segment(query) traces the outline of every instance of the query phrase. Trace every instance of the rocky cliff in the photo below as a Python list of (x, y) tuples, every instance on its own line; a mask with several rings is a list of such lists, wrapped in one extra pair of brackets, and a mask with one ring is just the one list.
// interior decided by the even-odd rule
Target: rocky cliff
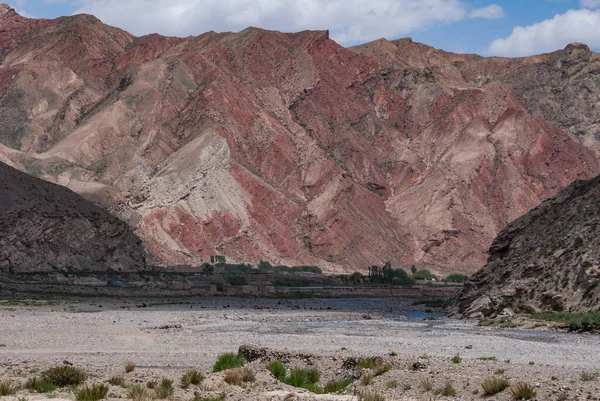
[(535, 310), (585, 312), (600, 309), (600, 176), (591, 180), (575, 182), (557, 195), (508, 225), (501, 232), (490, 247), (488, 263), (467, 282), (458, 298), (456, 309), (464, 316), (471, 317), (496, 316), (500, 314), (514, 312), (528, 312)]
[(119, 220), (67, 188), (32, 177), (0, 162), (0, 273), (54, 272), (90, 270), (101, 271), (112, 269), (122, 271), (138, 271), (146, 268), (146, 257), (141, 241), (124, 222)]
[[(472, 272), (485, 263), (487, 247), (502, 227), (577, 179), (588, 179), (600, 173), (594, 128), (600, 109), (577, 106), (596, 95), (598, 55), (577, 45), (552, 54), (520, 59), (487, 58), (447, 53), (406, 39), (395, 41), (380, 40), (347, 50), (329, 39), (327, 32), (282, 33), (250, 28), (238, 33), (206, 33), (197, 37), (171, 38), (154, 35), (135, 37), (85, 14), (49, 20), (26, 19), (5, 6), (0, 15), (0, 160), (38, 177), (64, 185), (128, 222), (161, 263), (200, 263), (213, 254), (227, 255), (228, 259), (255, 263), (262, 259), (281, 264), (317, 264), (329, 271), (353, 270), (390, 260), (395, 267), (414, 263), (434, 270)], [(555, 116), (560, 109), (570, 110), (569, 119)], [(570, 96), (584, 86), (590, 94)]]

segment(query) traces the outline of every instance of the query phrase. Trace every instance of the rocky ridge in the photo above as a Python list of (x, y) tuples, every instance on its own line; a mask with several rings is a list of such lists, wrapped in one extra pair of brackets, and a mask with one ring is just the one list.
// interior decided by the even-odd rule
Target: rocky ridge
[(0, 272), (9, 274), (30, 273), (50, 273), (73, 272), (85, 270), (92, 271), (134, 271), (143, 270), (146, 266), (146, 255), (141, 241), (126, 224), (68, 189), (30, 176), (0, 162)]
[[(331, 40), (325, 31), (285, 33), (249, 28), (239, 33), (206, 33), (197, 37), (171, 38), (154, 35), (135, 37), (85, 14), (45, 21), (24, 18), (6, 7), (0, 19), (0, 160), (28, 173), (69, 188), (128, 222), (159, 262), (166, 264), (199, 264), (215, 254), (226, 255), (229, 260), (256, 263), (262, 259), (278, 264), (317, 264), (329, 271), (352, 271), (389, 260), (396, 266), (415, 264), (437, 271), (473, 272), (485, 263), (487, 247), (501, 228), (575, 180), (590, 178), (600, 173), (594, 130), (598, 109), (577, 107), (597, 95), (594, 72), (600, 58), (578, 45), (552, 54), (520, 59), (487, 58), (447, 53), (406, 39), (395, 41), (380, 40), (347, 50)], [(572, 110), (569, 119), (556, 120), (557, 108)], [(552, 108), (539, 110), (540, 99), (552, 99)], [(590, 89), (583, 98), (570, 95), (584, 86)]]
[(555, 196), (508, 225), (500, 233), (490, 247), (488, 263), (467, 282), (458, 297), (456, 306), (459, 313), (466, 317), (495, 317), (499, 315), (510, 315), (515, 312), (550, 311), (586, 312), (600, 309), (600, 176), (591, 180), (575, 182)]

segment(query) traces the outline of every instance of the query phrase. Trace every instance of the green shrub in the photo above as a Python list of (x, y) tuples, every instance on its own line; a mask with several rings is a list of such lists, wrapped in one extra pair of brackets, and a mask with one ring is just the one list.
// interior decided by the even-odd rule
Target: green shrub
[(165, 378), (164, 377), (157, 388), (156, 387), (155, 393), (157, 398), (160, 399), (164, 399), (168, 398), (172, 396), (174, 392), (173, 384), (173, 380)]
[(280, 362), (278, 361), (273, 361), (266, 365), (267, 370), (268, 370), (272, 373), (274, 377), (280, 381), (283, 381), (285, 377), (286, 373), (286, 369), (284, 365)]
[(303, 388), (314, 393), (322, 393), (324, 390), (316, 385), (320, 378), (320, 372), (316, 369), (313, 368), (307, 369), (294, 368), (296, 369), (291, 369), (289, 375), (284, 378), (283, 382), (294, 387)]
[(436, 276), (432, 274), (429, 270), (425, 269), (421, 269), (413, 273), (413, 278), (416, 280), (429, 280), (436, 279)]
[(511, 395), (514, 400), (530, 400), (536, 396), (536, 391), (528, 383), (524, 382), (518, 382), (511, 387)]
[(1, 396), (15, 395), (19, 388), (19, 386), (15, 384), (11, 380), (5, 379), (0, 382), (0, 396)]
[(76, 386), (82, 383), (87, 377), (86, 372), (81, 369), (72, 366), (66, 365), (58, 366), (48, 369), (42, 373), (42, 379), (58, 387), (72, 386)]
[(219, 372), (224, 370), (231, 369), (243, 366), (246, 362), (244, 358), (238, 354), (234, 353), (224, 353), (219, 356), (213, 367), (213, 372)]
[(184, 374), (181, 379), (181, 387), (185, 389), (189, 387), (191, 385), (198, 385), (204, 380), (204, 376), (201, 372), (197, 370), (191, 369), (184, 373)]
[(587, 332), (600, 330), (600, 311), (594, 311), (596, 312), (582, 313), (554, 312), (549, 312), (535, 313), (533, 317), (540, 320), (548, 321), (552, 321), (560, 323), (571, 331), (578, 331)]
[(495, 376), (491, 376), (486, 378), (482, 384), (482, 387), (486, 395), (493, 395), (503, 391), (511, 385), (508, 380), (504, 378), (499, 378)]
[(94, 384), (91, 386), (86, 386), (77, 390), (75, 394), (77, 401), (97, 401), (105, 398), (108, 392), (108, 386), (104, 384)]
[(469, 276), (462, 274), (450, 274), (450, 275), (446, 277), (445, 281), (455, 283), (463, 283), (469, 280)]
[(56, 386), (50, 382), (44, 379), (39, 377), (35, 377), (28, 380), (26, 383), (25, 387), (30, 390), (40, 393), (48, 393), (54, 391), (56, 388)]
[(451, 359), (451, 362), (455, 364), (460, 364), (462, 361), (462, 357), (460, 357), (460, 354), (456, 353), (458, 354), (454, 355)]
[(359, 368), (366, 369), (373, 369), (375, 366), (375, 358), (361, 358), (357, 360), (357, 365)]

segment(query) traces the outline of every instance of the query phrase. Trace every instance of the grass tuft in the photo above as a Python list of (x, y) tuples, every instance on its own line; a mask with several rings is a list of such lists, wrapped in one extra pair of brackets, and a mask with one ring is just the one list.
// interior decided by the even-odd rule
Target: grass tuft
[(485, 379), (482, 384), (482, 387), (486, 395), (493, 395), (499, 393), (503, 391), (510, 386), (509, 381), (505, 378), (501, 378), (494, 376), (490, 376)]
[(106, 381), (110, 384), (116, 386), (125, 387), (125, 381), (123, 377), (119, 376), (114, 376), (109, 379)]
[(324, 389), (323, 387), (323, 392), (327, 394), (336, 393), (340, 393), (344, 391), (349, 385), (353, 383), (353, 380), (349, 378), (343, 378), (341, 379), (335, 380), (331, 380), (325, 384)]
[(425, 392), (429, 392), (433, 390), (433, 383), (431, 379), (427, 378), (423, 379), (422, 379), (419, 384), (420, 388)]
[(219, 372), (224, 370), (231, 369), (243, 366), (246, 362), (244, 358), (238, 354), (234, 353), (224, 353), (219, 356), (213, 367), (213, 372)]
[(181, 388), (185, 389), (189, 387), (191, 385), (198, 385), (204, 380), (204, 376), (201, 372), (197, 370), (192, 369), (190, 370), (189, 370), (182, 376), (181, 381)]
[(266, 365), (267, 370), (268, 370), (272, 373), (274, 377), (280, 381), (283, 381), (285, 377), (286, 373), (286, 369), (284, 365), (279, 361), (272, 361)]
[(128, 393), (128, 398), (134, 401), (147, 401), (151, 399), (151, 396), (149, 391), (143, 386), (139, 384), (134, 384), (136, 385), (131, 386)]
[(128, 373), (135, 371), (136, 365), (134, 362), (130, 361), (126, 361), (124, 365), (125, 372)]
[(0, 396), (4, 396), (13, 395), (19, 390), (19, 386), (12, 381), (7, 379), (0, 381)]
[(530, 400), (536, 396), (536, 392), (532, 386), (525, 382), (518, 382), (511, 387), (511, 393), (513, 400)]
[(48, 369), (42, 373), (42, 379), (58, 387), (76, 386), (82, 383), (87, 377), (87, 373), (79, 368), (67, 365), (58, 366)]
[(581, 381), (592, 381), (597, 379), (598, 375), (598, 373), (584, 371), (582, 372), (581, 372), (579, 376)]
[(444, 387), (442, 387), (439, 391), (440, 394), (444, 396), (454, 396), (456, 395), (456, 391), (450, 379), (446, 379)]
[(156, 398), (160, 399), (164, 399), (169, 398), (173, 395), (174, 391), (173, 384), (173, 380), (165, 378), (163, 378), (158, 386), (155, 390), (155, 392)]
[(55, 385), (41, 377), (35, 377), (27, 380), (25, 387), (31, 391), (34, 391), (38, 393), (48, 393), (53, 391), (57, 388)]
[(90, 386), (86, 386), (77, 390), (75, 394), (77, 401), (98, 401), (105, 398), (108, 392), (109, 387), (105, 384), (93, 384)]
[(462, 357), (458, 353), (451, 358), (451, 362), (454, 364), (460, 364), (462, 361)]
[(241, 386), (245, 383), (254, 382), (256, 379), (253, 371), (247, 367), (243, 367), (245, 368), (240, 368), (230, 369), (225, 372), (224, 379), (225, 382), (232, 385)]
[(385, 401), (385, 397), (384, 395), (374, 391), (368, 390), (362, 390), (358, 392), (357, 397), (358, 401)]

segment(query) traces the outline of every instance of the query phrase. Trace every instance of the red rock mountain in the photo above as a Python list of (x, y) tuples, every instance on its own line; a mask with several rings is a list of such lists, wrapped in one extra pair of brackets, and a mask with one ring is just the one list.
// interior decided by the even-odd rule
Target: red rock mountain
[(282, 264), (317, 264), (329, 271), (353, 270), (389, 260), (397, 267), (413, 263), (440, 271), (472, 272), (485, 263), (487, 247), (502, 227), (574, 181), (600, 174), (598, 84), (600, 57), (579, 43), (552, 54), (518, 59), (486, 58), (448, 53), (405, 39), (394, 41), (381, 40), (348, 49), (329, 39), (327, 32), (280, 33), (251, 28), (238, 33), (206, 33), (197, 37), (171, 38), (154, 35), (135, 37), (86, 14), (43, 21), (23, 18), (7, 6), (0, 6), (0, 160), (38, 177), (66, 186), (129, 222), (154, 256), (164, 263), (200, 263), (213, 254), (225, 254), (229, 260), (256, 262), (263, 259)]

